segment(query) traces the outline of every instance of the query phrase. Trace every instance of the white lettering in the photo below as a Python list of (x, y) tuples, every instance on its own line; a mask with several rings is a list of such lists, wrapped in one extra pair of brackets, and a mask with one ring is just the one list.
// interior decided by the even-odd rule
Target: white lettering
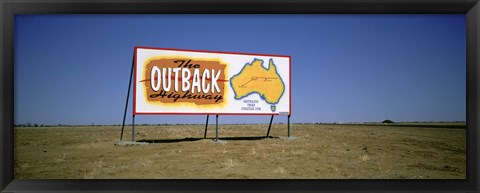
[[(162, 71), (162, 76), (163, 86), (163, 90), (168, 91), (170, 91), (171, 85), (171, 73), (172, 69), (170, 68), (168, 68), (168, 75), (169, 76), (165, 77), (167, 73), (166, 72), (166, 68), (163, 68)], [(167, 82), (168, 80), (168, 84)]]
[(174, 87), (175, 92), (178, 92), (178, 79), (179, 75), (178, 77), (179, 71), (182, 69), (180, 68), (173, 68), (173, 69), (175, 80), (174, 79), (175, 89)]
[(200, 81), (200, 74), (199, 69), (194, 69), (194, 72), (192, 86), (192, 93), (195, 93), (195, 88), (196, 86), (197, 90), (196, 92), (200, 93), (201, 92)]
[(219, 94), (220, 90), (218, 86), (217, 81), (220, 75), (221, 70), (220, 69), (215, 76), (214, 73), (215, 75), (215, 71), (213, 68), (212, 71), (212, 93), (216, 93), (213, 91), (216, 90)]
[(208, 70), (204, 70), (203, 72), (202, 81), (202, 89), (203, 93), (207, 93), (209, 92), (210, 84), (206, 84), (206, 79), (209, 79), (210, 78), (210, 74)]
[[(158, 91), (160, 88), (160, 79), (161, 81), (160, 73), (160, 69), (156, 66), (155, 65), (152, 69), (151, 74), (150, 81), (151, 79), (150, 83), (151, 81), (151, 87), (153, 91)], [(155, 79), (156, 77), (158, 81), (156, 82), (155, 83)]]
[(182, 91), (184, 91), (184, 92), (189, 90), (190, 88), (190, 84), (189, 80), (191, 75), (190, 70), (187, 68), (182, 68)]
[[(202, 72), (202, 76), (200, 76), (200, 69), (194, 69), (193, 76), (191, 71), (187, 68), (163, 68), (160, 70), (157, 66), (153, 66), (151, 71), (150, 82), (152, 90), (156, 92), (160, 90), (160, 86), (165, 91), (170, 91), (172, 87), (172, 80), (173, 78), (175, 92), (179, 91), (179, 83), (181, 80), (181, 90), (184, 92), (191, 90), (191, 93), (216, 93), (214, 92), (220, 93), (220, 89), (217, 81), (219, 80), (221, 74), (221, 70), (216, 71), (215, 69), (205, 70)], [(173, 76), (171, 75), (173, 70)], [(192, 77), (192, 83), (190, 81)]]

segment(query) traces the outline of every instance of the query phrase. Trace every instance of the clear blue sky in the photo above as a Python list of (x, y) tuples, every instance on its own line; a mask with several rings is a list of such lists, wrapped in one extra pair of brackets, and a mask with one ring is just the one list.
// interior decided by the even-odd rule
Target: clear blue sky
[[(292, 56), (292, 122), (333, 122), (382, 121), (387, 118), (396, 121), (466, 121), (466, 56), (465, 15), (452, 15), (16, 15), (15, 20), (15, 101), (15, 123), (62, 124), (121, 124), (127, 91), (134, 46), (143, 46), (171, 48), (288, 55)], [(205, 115), (190, 116), (144, 115), (136, 117), (136, 123), (204, 123)], [(220, 123), (268, 123), (270, 116), (220, 116)], [(131, 122), (132, 103), (130, 99), (127, 123)], [(277, 122), (287, 122), (284, 115), (273, 119)]]

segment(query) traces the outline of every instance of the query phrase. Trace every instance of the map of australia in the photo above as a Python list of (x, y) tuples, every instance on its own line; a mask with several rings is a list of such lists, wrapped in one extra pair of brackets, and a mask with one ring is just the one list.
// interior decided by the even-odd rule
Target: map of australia
[(268, 68), (263, 67), (263, 60), (258, 59), (254, 59), (251, 63), (247, 63), (238, 74), (234, 75), (230, 80), (231, 85), (233, 89), (235, 95), (235, 99), (241, 99), (252, 94), (259, 94), (262, 100), (269, 104), (273, 113), (276, 109), (276, 105), (279, 101), (283, 94), (285, 89), (285, 86), (280, 76), (277, 72), (276, 66), (270, 58)]

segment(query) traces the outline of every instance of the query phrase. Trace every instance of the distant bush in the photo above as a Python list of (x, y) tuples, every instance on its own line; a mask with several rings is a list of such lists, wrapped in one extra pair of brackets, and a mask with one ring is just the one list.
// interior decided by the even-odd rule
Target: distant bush
[(386, 120), (385, 120), (381, 123), (394, 123), (394, 122), (388, 119)]

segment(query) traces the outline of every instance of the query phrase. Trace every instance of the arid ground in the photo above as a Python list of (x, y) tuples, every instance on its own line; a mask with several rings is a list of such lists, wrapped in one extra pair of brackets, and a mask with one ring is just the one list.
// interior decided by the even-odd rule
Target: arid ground
[[(135, 145), (119, 144), (121, 126), (49, 127), (15, 127), (15, 178), (22, 179), (165, 179), (241, 179), (245, 178), (258, 179), (388, 179), (466, 179), (466, 129), (457, 125), (451, 127), (444, 124), (411, 126), (349, 125), (336, 125), (292, 124), (292, 138), (287, 138), (287, 125), (275, 124), (271, 128), (270, 138), (264, 138), (269, 125), (219, 125), (220, 142), (215, 144), (215, 125), (209, 125), (207, 139), (203, 139), (205, 125), (135, 126)], [(124, 141), (131, 141), (131, 126), (127, 126), (124, 135)]]

